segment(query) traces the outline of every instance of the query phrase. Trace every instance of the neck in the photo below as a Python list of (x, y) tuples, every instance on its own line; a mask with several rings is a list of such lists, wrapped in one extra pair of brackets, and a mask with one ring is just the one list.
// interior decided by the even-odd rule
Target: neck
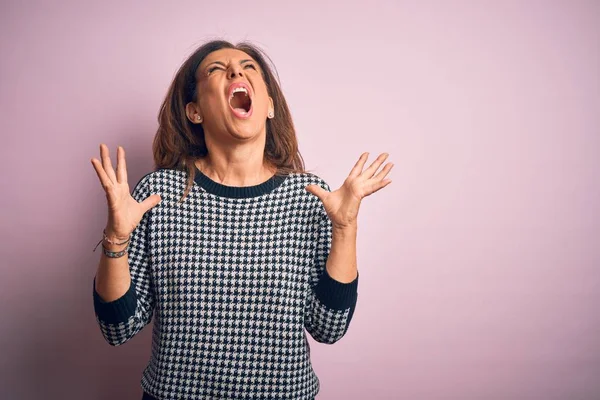
[(250, 148), (243, 146), (224, 148), (216, 146), (209, 147), (209, 152), (207, 156), (200, 158), (195, 161), (195, 165), (207, 176), (214, 181), (224, 185), (240, 187), (257, 185), (263, 183), (273, 176), (276, 171), (274, 167), (264, 160), (264, 144), (262, 148), (254, 146)]

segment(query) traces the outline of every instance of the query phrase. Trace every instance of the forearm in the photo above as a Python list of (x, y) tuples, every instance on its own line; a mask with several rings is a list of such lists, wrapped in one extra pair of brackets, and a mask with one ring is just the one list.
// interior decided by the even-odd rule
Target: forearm
[[(117, 258), (108, 256), (102, 253), (95, 279), (93, 298), (95, 312), (103, 334), (108, 343), (112, 345), (119, 345), (126, 342), (140, 331), (151, 321), (154, 307), (154, 301), (150, 287), (151, 275), (150, 277), (148, 258), (145, 252), (142, 229), (131, 233), (131, 241), (126, 244), (116, 245), (108, 243), (104, 239), (103, 244), (108, 251), (115, 252), (123, 251), (127, 247), (127, 253)], [(107, 231), (107, 237), (113, 241), (122, 243), (125, 239), (112, 237)]]
[(346, 332), (354, 311), (357, 297), (358, 276), (356, 254), (356, 246), (357, 232), (356, 226), (340, 229), (332, 228), (330, 238), (331, 242), (330, 246), (320, 246), (328, 249), (326, 265), (326, 272), (321, 275), (314, 289), (313, 297), (311, 301), (311, 308), (305, 321), (305, 326), (314, 339), (322, 343), (334, 343), (342, 338)]
[(356, 242), (357, 240), (357, 227), (355, 224), (350, 226), (341, 228), (334, 227), (332, 231), (332, 240), (330, 252), (326, 264), (327, 271), (332, 278), (341, 283), (349, 283), (355, 280), (358, 274), (357, 267)]
[[(116, 300), (123, 296), (128, 290), (131, 283), (131, 279), (128, 258), (127, 254), (118, 258), (111, 258), (102, 253), (97, 270), (95, 282), (95, 288), (97, 292), (104, 301), (108, 302)], [(126, 246), (122, 245), (112, 245), (104, 241), (103, 244), (107, 250), (115, 252), (123, 250)]]

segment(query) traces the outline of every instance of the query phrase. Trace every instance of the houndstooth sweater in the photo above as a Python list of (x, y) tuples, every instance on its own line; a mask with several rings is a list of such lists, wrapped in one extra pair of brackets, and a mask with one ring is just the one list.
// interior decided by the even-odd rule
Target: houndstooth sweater
[(185, 188), (186, 172), (170, 169), (160, 169), (144, 176), (137, 184), (132, 195), (138, 202), (153, 194), (161, 194), (162, 201), (146, 213), (132, 234), (128, 257), (132, 282), (128, 291), (119, 299), (107, 303), (93, 290), (96, 318), (105, 339), (114, 346), (125, 343), (154, 319), (151, 357), (142, 375), (141, 385), (144, 391), (159, 399), (312, 399), (319, 391), (320, 383), (311, 365), (309, 345), (305, 330), (318, 342), (331, 344), (343, 337), (349, 326), (357, 300), (358, 276), (352, 283), (341, 283), (330, 277), (325, 268), (331, 244), (331, 223), (319, 199), (305, 190), (306, 185), (316, 184), (330, 191), (329, 186), (317, 176), (309, 173), (275, 176), (258, 186), (234, 187), (219, 184), (197, 170), (194, 185), (184, 202), (178, 202)]

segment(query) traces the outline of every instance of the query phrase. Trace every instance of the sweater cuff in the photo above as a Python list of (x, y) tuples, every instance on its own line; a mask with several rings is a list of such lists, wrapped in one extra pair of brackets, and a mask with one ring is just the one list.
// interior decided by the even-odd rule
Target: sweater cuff
[(132, 282), (127, 292), (121, 297), (113, 301), (107, 302), (102, 299), (96, 290), (95, 285), (95, 279), (94, 277), (93, 288), (93, 296), (95, 313), (102, 322), (111, 324), (115, 324), (128, 321), (135, 313), (137, 305), (137, 296), (135, 291), (135, 287)]
[(314, 290), (317, 297), (323, 305), (329, 308), (339, 310), (344, 310), (355, 306), (357, 299), (358, 275), (352, 282), (346, 283), (339, 282), (331, 277), (325, 268)]

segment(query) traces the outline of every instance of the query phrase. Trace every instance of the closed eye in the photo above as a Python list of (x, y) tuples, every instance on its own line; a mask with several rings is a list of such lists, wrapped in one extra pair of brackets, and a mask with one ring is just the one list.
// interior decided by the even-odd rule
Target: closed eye
[(218, 66), (214, 66), (210, 68), (209, 68), (207, 72), (209, 74), (218, 69), (222, 69), (220, 70), (224, 69)]
[(244, 70), (245, 69), (249, 67), (255, 70), (256, 70), (256, 67), (252, 64), (247, 64), (244, 66)]

